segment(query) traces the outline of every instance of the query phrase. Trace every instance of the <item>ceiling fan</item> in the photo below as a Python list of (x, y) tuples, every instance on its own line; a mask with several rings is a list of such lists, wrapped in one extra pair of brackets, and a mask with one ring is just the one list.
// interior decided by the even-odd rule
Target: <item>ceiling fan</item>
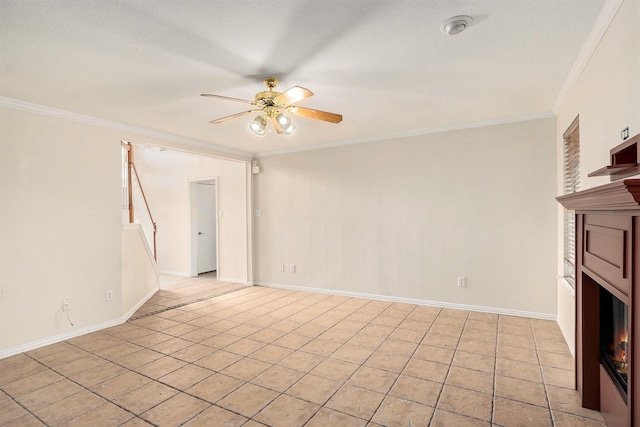
[(289, 116), (293, 115), (316, 119), (333, 123), (338, 123), (342, 121), (342, 115), (293, 105), (298, 102), (312, 96), (312, 92), (305, 88), (299, 86), (295, 86), (281, 93), (274, 90), (278, 83), (278, 79), (274, 77), (268, 77), (263, 81), (269, 90), (256, 93), (253, 101), (213, 94), (200, 94), (203, 96), (247, 103), (256, 107), (256, 108), (209, 121), (214, 124), (255, 112), (261, 112), (248, 126), (258, 135), (264, 136), (269, 120), (278, 134), (291, 134), (296, 129)]

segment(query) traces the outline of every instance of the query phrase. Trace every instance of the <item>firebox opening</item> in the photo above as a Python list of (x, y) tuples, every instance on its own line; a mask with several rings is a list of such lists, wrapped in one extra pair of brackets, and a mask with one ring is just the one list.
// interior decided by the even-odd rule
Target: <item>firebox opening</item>
[(600, 350), (601, 362), (616, 386), (624, 400), (627, 401), (627, 384), (629, 367), (629, 363), (627, 359), (627, 350), (629, 346), (628, 323), (628, 306), (605, 289), (600, 287)]

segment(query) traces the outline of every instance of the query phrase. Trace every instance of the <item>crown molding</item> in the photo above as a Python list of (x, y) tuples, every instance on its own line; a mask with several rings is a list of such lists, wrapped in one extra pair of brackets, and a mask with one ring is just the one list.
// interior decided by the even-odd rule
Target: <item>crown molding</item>
[(0, 97), (0, 107), (4, 107), (63, 119), (72, 121), (159, 139), (192, 147), (196, 147), (214, 152), (221, 157), (229, 157), (244, 161), (264, 157), (365, 143), (398, 138), (423, 135), (488, 126), (504, 124), (550, 117), (555, 117), (560, 107), (573, 89), (606, 32), (625, 0), (606, 0), (605, 4), (562, 87), (550, 112), (523, 116), (511, 117), (492, 121), (462, 124), (437, 128), (418, 129), (400, 132), (381, 134), (373, 136), (349, 139), (286, 149), (254, 153), (209, 143), (203, 141), (110, 121), (94, 117), (4, 97)]
[(36, 114), (43, 115), (90, 125), (139, 135), (163, 140), (188, 146), (200, 148), (215, 152), (216, 155), (226, 158), (232, 156), (234, 160), (243, 160), (247, 161), (254, 157), (252, 153), (247, 152), (209, 143), (202, 141), (139, 127), (133, 126), (76, 113), (5, 97), (0, 97), (0, 107), (23, 111)]
[(552, 111), (556, 114), (561, 106), (575, 86), (579, 78), (582, 74), (607, 30), (611, 24), (621, 6), (625, 0), (607, 0), (573, 66), (553, 106)]
[[(189, 151), (188, 147), (200, 148), (208, 151), (213, 155), (234, 160), (249, 161), (253, 158), (260, 158), (293, 153), (317, 150), (385, 140), (432, 134), (499, 125), (556, 117), (554, 113), (550, 111), (526, 115), (513, 116), (489, 121), (473, 122), (434, 128), (423, 128), (343, 140), (273, 151), (254, 153), (231, 149), (227, 147), (211, 144), (198, 140), (133, 126), (76, 113), (0, 96), (0, 107), (24, 111), (96, 126), (163, 140), (185, 145), (178, 150)], [(168, 148), (176, 148), (169, 145)]]
[(385, 140), (441, 133), (462, 130), (508, 124), (557, 117), (552, 111), (525, 115), (514, 116), (488, 121), (466, 123), (449, 126), (433, 128), (423, 128), (405, 131), (381, 134), (371, 136), (324, 143), (292, 148), (256, 153), (255, 158), (262, 158), (278, 155), (317, 150), (351, 145)]

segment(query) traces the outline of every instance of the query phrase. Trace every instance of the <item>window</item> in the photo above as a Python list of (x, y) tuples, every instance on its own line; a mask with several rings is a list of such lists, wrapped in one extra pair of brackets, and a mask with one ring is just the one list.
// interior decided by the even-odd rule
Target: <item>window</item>
[[(574, 193), (579, 190), (580, 172), (580, 162), (579, 156), (580, 152), (579, 135), (579, 116), (574, 121), (563, 135), (563, 190), (564, 194)], [(563, 223), (564, 269), (564, 277), (571, 285), (575, 287), (575, 211), (565, 209), (564, 214)]]

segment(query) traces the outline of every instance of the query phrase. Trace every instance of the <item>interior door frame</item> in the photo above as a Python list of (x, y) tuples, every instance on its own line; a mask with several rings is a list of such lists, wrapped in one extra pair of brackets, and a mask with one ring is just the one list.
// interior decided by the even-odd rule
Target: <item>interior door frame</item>
[(213, 183), (215, 187), (216, 225), (216, 236), (215, 240), (216, 252), (216, 267), (217, 277), (220, 277), (221, 265), (220, 267), (219, 236), (219, 217), (218, 212), (220, 212), (219, 205), (219, 183), (218, 176), (212, 176), (214, 177), (189, 179), (188, 185), (189, 201), (189, 246), (190, 262), (189, 277), (198, 277), (198, 227), (197, 214), (198, 210), (197, 199), (197, 185), (200, 183)]

